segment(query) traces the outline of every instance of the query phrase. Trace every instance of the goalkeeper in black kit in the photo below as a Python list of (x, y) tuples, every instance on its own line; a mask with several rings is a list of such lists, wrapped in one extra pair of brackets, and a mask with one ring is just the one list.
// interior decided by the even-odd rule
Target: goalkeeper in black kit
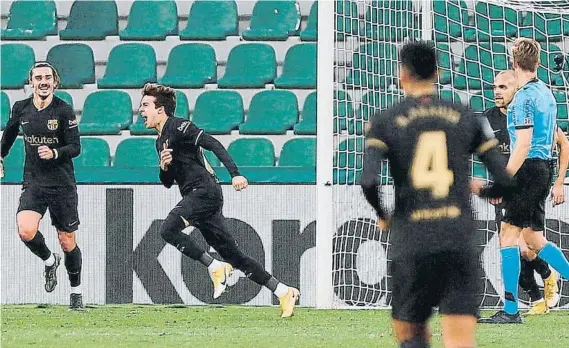
[[(156, 141), (156, 148), (160, 157), (160, 180), (168, 189), (176, 182), (183, 198), (169, 214), (163, 223), (160, 230), (162, 238), (185, 255), (201, 263), (208, 268), (214, 287), (213, 298), (218, 298), (226, 289), (228, 280), (234, 267), (244, 272), (247, 277), (270, 290), (279, 298), (282, 318), (291, 317), (300, 294), (298, 289), (284, 285), (268, 273), (259, 262), (244, 254), (233, 237), (227, 230), (225, 219), (222, 213), (223, 201), (222, 190), (214, 173), (204, 156), (203, 149), (210, 150), (220, 159), (231, 175), (233, 187), (239, 192), (248, 186), (247, 179), (240, 175), (238, 168), (224, 147), (218, 141), (188, 120), (173, 117), (176, 104), (175, 89), (156, 84), (146, 84), (142, 93), (143, 97), (139, 109), (146, 127), (156, 129), (159, 135)], [(182, 231), (190, 225), (199, 229), (208, 244), (213, 247), (226, 262), (216, 260)]]
[[(440, 308), (444, 347), (466, 348), (475, 346), (475, 330), (479, 303), (477, 290), (479, 262), (476, 249), (470, 197), (471, 191), (483, 197), (499, 197), (513, 185), (513, 178), (505, 171), (506, 163), (497, 147), (498, 143), (485, 117), (477, 116), (462, 106), (438, 99), (435, 83), (437, 75), (436, 53), (430, 45), (420, 42), (405, 44), (400, 53), (400, 81), (406, 95), (403, 102), (375, 115), (367, 137), (361, 185), (367, 200), (377, 211), (380, 228), (385, 229), (392, 225), (390, 241), (393, 254), (391, 268), (393, 285), (392, 312), (394, 332), (402, 348), (429, 348), (431, 335), (426, 323), (435, 307)], [(378, 175), (382, 160), (388, 158), (395, 187), (395, 206), (392, 219), (380, 202)], [(471, 167), (470, 158), (476, 152), (496, 178), (497, 184), (483, 188), (479, 182), (470, 182)]]

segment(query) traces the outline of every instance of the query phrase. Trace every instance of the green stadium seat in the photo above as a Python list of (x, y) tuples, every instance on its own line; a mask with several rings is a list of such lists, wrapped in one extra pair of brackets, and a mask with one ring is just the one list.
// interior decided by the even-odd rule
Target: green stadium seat
[(177, 45), (170, 51), (165, 74), (158, 82), (174, 88), (203, 88), (205, 84), (215, 83), (217, 79), (217, 63), (214, 49), (209, 44), (195, 43)]
[(238, 28), (239, 26), (237, 2), (232, 0), (217, 1), (205, 0), (197, 0), (192, 3), (189, 14), (187, 27), (179, 34), (181, 40), (224, 40), (228, 36), (239, 36)]
[(204, 155), (211, 167), (221, 167), (222, 165), (220, 160), (216, 157), (214, 153), (210, 151), (204, 150)]
[(334, 184), (347, 184), (351, 185), (359, 183), (359, 180), (363, 166), (364, 140), (363, 136), (356, 138), (352, 138), (342, 141), (339, 145), (338, 149), (334, 151), (333, 166), (333, 176)]
[(552, 69), (557, 66), (554, 60), (556, 56), (560, 53), (564, 53), (557, 44), (547, 43), (542, 43), (541, 45), (542, 49), (540, 53), (540, 66), (538, 69), (537, 77), (549, 85), (558, 86), (564, 86), (563, 72), (554, 72)]
[(336, 36), (336, 41), (344, 41), (346, 36), (359, 35), (360, 33), (359, 25), (360, 21), (358, 16), (358, 12), (357, 3), (353, 1), (347, 0), (335, 0), (336, 8), (336, 13), (337, 13), (335, 26)]
[(557, 102), (557, 122), (560, 127), (566, 132), (567, 132), (569, 124), (568, 107), (568, 102), (566, 92), (563, 90), (553, 90), (554, 96)]
[(283, 146), (278, 163), (278, 167), (288, 166), (311, 167), (316, 167), (316, 138), (314, 137), (309, 138), (305, 137), (288, 140)]
[(298, 5), (295, 0), (257, 0), (254, 6), (249, 29), (245, 30), (242, 35), (243, 39), (255, 41), (267, 41), (271, 40), (284, 41), (290, 36), (294, 36), (298, 35), (301, 21), (300, 13)]
[(347, 126), (349, 134), (363, 135), (365, 132), (365, 126), (370, 119), (370, 118), (374, 116), (375, 112), (380, 109), (380, 102), (381, 98), (379, 92), (370, 91), (362, 96), (360, 107), (356, 110), (355, 114), (355, 118), (352, 120), (348, 120), (348, 124)]
[(120, 142), (117, 147), (113, 163), (113, 167), (123, 169), (128, 168), (154, 167), (158, 168), (159, 159), (155, 145), (155, 138), (145, 137), (137, 137), (133, 138), (128, 138)]
[(334, 103), (333, 107), (334, 123), (333, 125), (334, 133), (336, 133), (347, 129), (347, 124), (349, 120), (353, 119), (353, 103), (349, 94), (344, 91), (334, 91)]
[(7, 123), (10, 117), (11, 112), (10, 101), (8, 96), (5, 92), (1, 91), (0, 94), (0, 130), (4, 130)]
[(117, 36), (119, 32), (118, 19), (118, 13), (117, 6), (115, 1), (86, 1), (82, 0), (73, 2), (67, 22), (66, 29), (60, 31), (59, 36), (61, 40), (105, 40), (107, 36)]
[(211, 134), (230, 134), (232, 130), (236, 130), (243, 121), (244, 117), (244, 110), (242, 97), (237, 91), (213, 90), (207, 91), (199, 95), (197, 99), (193, 114), (192, 121), (199, 127)]
[(300, 122), (294, 126), (294, 134), (299, 135), (316, 135), (317, 125), (317, 92), (314, 92), (307, 96), (304, 104), (301, 116), (303, 117)]
[(439, 90), (439, 95), (441, 99), (452, 102), (461, 104), (461, 99), (459, 95), (455, 92), (451, 90)]
[(317, 52), (317, 44), (305, 43), (292, 46), (287, 52), (284, 63), (283, 71), (280, 77), (275, 80), (274, 83), (277, 88), (283, 88), (292, 89), (297, 88), (312, 89), (316, 88)]
[(562, 16), (563, 26), (563, 35), (565, 36), (569, 36), (569, 15), (564, 15)]
[(435, 47), (437, 54), (438, 58), (439, 78), (439, 84), (443, 85), (444, 84), (450, 84), (452, 80), (453, 62), (451, 49), (449, 45), (445, 43), (436, 43)]
[(301, 41), (317, 41), (318, 33), (317, 28), (318, 30), (318, 1), (314, 1), (311, 7), (310, 13), (307, 20), (307, 25), (305, 29), (300, 33), (300, 37)]
[(398, 60), (397, 45), (390, 43), (378, 42), (380, 43), (370, 43), (360, 46), (359, 50), (353, 54), (352, 64), (352, 68), (348, 70), (345, 83), (349, 86), (355, 88), (362, 88), (387, 90), (392, 84), (397, 82), (398, 70)]
[(268, 166), (271, 167), (275, 165), (275, 155), (274, 146), (270, 139), (263, 138), (243, 138), (233, 141), (229, 146), (227, 150), (238, 166), (259, 166), (264, 167)]
[(486, 168), (484, 164), (475, 156), (473, 161), (472, 164), (472, 176), (476, 178), (483, 179), (487, 179), (488, 177), (488, 173)]
[(83, 135), (107, 135), (120, 134), (121, 129), (127, 129), (132, 122), (132, 106), (131, 99), (128, 93), (121, 91), (97, 91), (88, 95), (85, 101), (82, 115), (79, 126), (80, 133)]
[(1, 31), (1, 40), (44, 40), (47, 35), (57, 35), (58, 26), (57, 25), (57, 13), (56, 6), (54, 1), (27, 1), (22, 0), (12, 2), (8, 19), (7, 27)]
[(22, 137), (18, 137), (14, 143), (8, 155), (4, 160), (3, 165), (7, 168), (20, 168), (24, 166), (25, 156), (25, 152), (24, 143)]
[[(177, 117), (187, 119), (189, 118), (189, 103), (186, 95), (182, 91), (176, 90), (176, 106), (174, 116)], [(155, 135), (157, 134), (155, 129), (147, 129), (144, 124), (144, 119), (138, 114), (136, 121), (129, 127), (131, 135)]]
[(22, 89), (29, 81), (29, 70), (35, 61), (35, 55), (33, 50), (30, 46), (23, 44), (2, 44), (0, 47), (0, 65), (1, 63), (0, 86), (3, 89)]
[(465, 48), (464, 59), (461, 60), (454, 82), (454, 87), (460, 89), (485, 89), (492, 85), (496, 74), (500, 71), (508, 70), (508, 61), (506, 47), (500, 43), (492, 43), (484, 42), (477, 45), (471, 45)]
[(178, 35), (178, 18), (176, 2), (172, 0), (148, 1), (140, 0), (135, 0), (132, 5), (128, 18), (127, 27), (119, 32), (120, 40), (165, 40), (167, 36)]
[(365, 28), (360, 29), (365, 31), (365, 35), (368, 39), (384, 41), (396, 41), (400, 42), (406, 38), (413, 38), (417, 36), (419, 31), (420, 25), (416, 25), (419, 19), (414, 17), (413, 12), (413, 5), (412, 1), (406, 0), (382, 0), (378, 1), (371, 1), (371, 4), (367, 5), (367, 9), (365, 19)]
[(156, 58), (154, 50), (151, 45), (136, 43), (128, 43), (115, 46), (110, 52), (104, 77), (98, 80), (98, 88), (142, 88), (146, 82), (156, 82)]
[(483, 112), (491, 107), (495, 106), (494, 98), (494, 94), (492, 89), (484, 89), (482, 95), (478, 94), (474, 94), (470, 99), (469, 104), (472, 111), (477, 112)]
[(558, 42), (562, 40), (563, 31), (562, 24), (562, 17), (560, 14), (556, 14), (533, 12), (527, 12), (527, 13), (523, 20), (520, 30), (520, 37), (529, 37), (541, 42)]
[(61, 99), (71, 106), (72, 108), (74, 107), (73, 98), (68, 92), (60, 90), (55, 90), (55, 96), (59, 97)]
[(276, 76), (276, 62), (275, 51), (270, 45), (259, 43), (251, 43), (249, 44), (243, 44), (236, 46), (230, 51), (226, 67), (225, 74), (218, 82), (218, 87), (223, 88), (264, 88), (266, 83), (272, 83)]
[(47, 57), (47, 61), (55, 67), (59, 75), (61, 80), (59, 88), (82, 88), (84, 84), (90, 84), (95, 83), (95, 66), (93, 52), (89, 45), (77, 43), (71, 44), (63, 44), (52, 47), (49, 51)]
[(434, 22), (435, 40), (447, 42), (461, 37), (462, 35), (463, 29), (468, 28), (468, 9), (464, 0), (449, 0), (445, 1), (433, 1)]
[(239, 128), (241, 134), (284, 134), (296, 124), (298, 120), (298, 102), (295, 94), (291, 91), (277, 90), (266, 90), (255, 94), (251, 101), (248, 114), (245, 123), (241, 124)]
[(476, 30), (469, 30), (465, 31), (464, 36), (465, 41), (469, 42), (482, 41), (504, 41), (505, 38), (511, 38), (517, 35), (519, 21), (517, 12), (513, 9), (478, 1), (475, 7), (475, 16)]
[(79, 156), (73, 159), (74, 165), (76, 168), (85, 167), (109, 167), (111, 158), (109, 145), (104, 139), (92, 137), (81, 137), (81, 152)]

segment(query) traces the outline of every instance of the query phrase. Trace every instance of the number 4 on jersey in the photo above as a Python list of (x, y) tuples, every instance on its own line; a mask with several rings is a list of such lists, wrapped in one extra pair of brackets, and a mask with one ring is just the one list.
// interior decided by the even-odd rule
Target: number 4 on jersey
[(430, 189), (432, 194), (435, 199), (441, 199), (448, 196), (450, 188), (454, 181), (454, 177), (453, 173), (448, 167), (448, 157), (446, 135), (444, 131), (432, 131), (420, 134), (418, 140), (411, 169), (411, 175), (412, 185), (417, 189)]

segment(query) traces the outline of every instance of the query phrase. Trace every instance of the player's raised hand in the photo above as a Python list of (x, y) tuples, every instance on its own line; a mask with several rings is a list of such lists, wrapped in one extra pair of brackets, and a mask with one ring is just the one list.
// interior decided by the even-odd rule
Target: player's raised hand
[(560, 185), (556, 184), (552, 186), (551, 195), (552, 204), (553, 208), (555, 206), (564, 203), (564, 192), (562, 183), (561, 185)]
[(232, 178), (232, 185), (236, 191), (240, 191), (248, 187), (248, 182), (246, 178), (242, 176), (236, 176)]
[(53, 158), (54, 157), (54, 153), (53, 152), (48, 146), (43, 145), (38, 147), (38, 153), (40, 158), (44, 160), (49, 160)]
[(165, 171), (167, 171), (168, 167), (171, 163), (173, 159), (172, 154), (173, 149), (168, 149), (166, 144), (163, 144), (163, 149), (160, 154), (160, 168)]

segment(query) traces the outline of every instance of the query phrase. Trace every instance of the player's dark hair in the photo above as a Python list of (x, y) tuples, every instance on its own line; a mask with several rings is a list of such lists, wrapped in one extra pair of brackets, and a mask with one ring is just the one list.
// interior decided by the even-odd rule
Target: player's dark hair
[(144, 87), (142, 93), (143, 96), (151, 96), (155, 98), (154, 105), (158, 108), (163, 106), (168, 117), (174, 116), (176, 105), (176, 94), (173, 88), (158, 84), (148, 83)]
[(432, 79), (437, 72), (437, 59), (435, 50), (433, 46), (425, 42), (414, 42), (403, 45), (399, 55), (402, 66), (406, 68), (416, 80), (425, 80)]
[(49, 62), (45, 61), (38, 61), (40, 62), (35, 62), (32, 66), (29, 71), (29, 81), (31, 81), (33, 76), (33, 70), (37, 68), (47, 67), (51, 69), (52, 70), (52, 74), (55, 82), (55, 88), (59, 87), (60, 82), (60, 78), (58, 73), (57, 71)]

